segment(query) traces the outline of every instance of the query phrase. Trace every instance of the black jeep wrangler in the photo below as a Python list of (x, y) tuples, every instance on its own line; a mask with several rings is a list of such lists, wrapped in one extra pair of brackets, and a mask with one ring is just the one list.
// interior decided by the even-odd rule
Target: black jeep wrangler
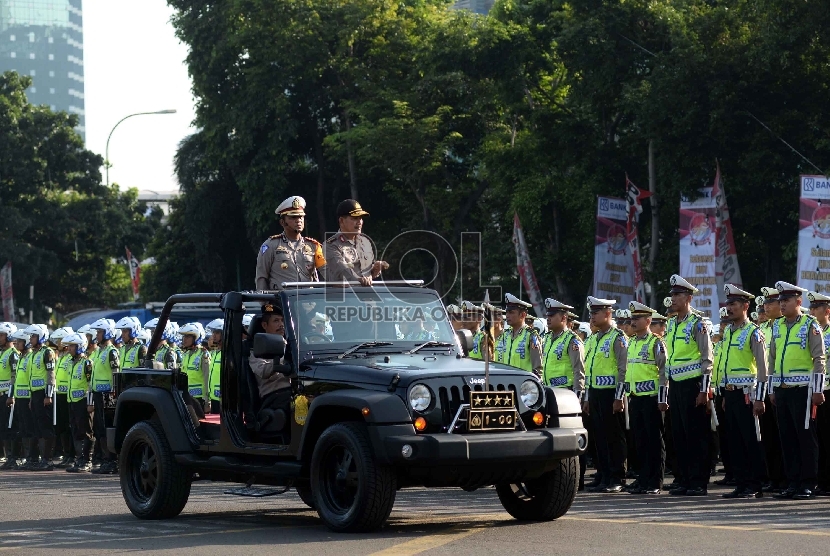
[[(118, 403), (108, 437), (109, 449), (118, 454), (121, 489), (130, 511), (141, 519), (173, 518), (185, 507), (193, 479), (295, 488), (304, 502), (334, 531), (365, 531), (380, 528), (390, 514), (398, 488), (457, 486), (468, 491), (493, 484), (505, 509), (518, 520), (553, 520), (565, 514), (577, 493), (578, 457), (588, 443), (576, 395), (567, 390), (544, 387), (533, 374), (500, 364), (486, 364), (464, 356), (472, 341), (468, 333), (454, 334), (439, 296), (433, 289), (388, 283), (367, 287), (336, 287), (332, 284), (285, 284), (284, 291), (173, 295), (165, 305), (142, 368), (122, 371), (114, 380)], [(200, 418), (192, 406), (184, 370), (162, 370), (152, 364), (168, 315), (177, 303), (215, 303), (224, 313), (224, 340), (221, 363), (221, 413)], [(262, 408), (250, 357), (273, 360), (274, 369), (291, 380), (282, 406)], [(265, 333), (258, 315), (244, 331), (242, 321), (245, 303), (273, 304), (284, 314), (284, 335)]]

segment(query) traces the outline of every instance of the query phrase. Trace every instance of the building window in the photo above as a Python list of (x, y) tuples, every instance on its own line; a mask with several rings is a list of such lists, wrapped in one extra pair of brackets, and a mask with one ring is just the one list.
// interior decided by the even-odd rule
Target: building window
[(55, 111), (56, 107), (55, 105), (50, 105), (50, 110)]
[(48, 36), (48, 43), (52, 44), (53, 42), (54, 44), (54, 38), (50, 36), (49, 38)]
[(34, 76), (33, 77), (36, 75), (36, 71), (34, 70), (30, 70), (30, 76)]
[(50, 94), (55, 94), (55, 90), (54, 88), (50, 88)]
[(10, 41), (13, 42), (16, 40), (16, 36), (14, 35), (10, 35)]
[(36, 93), (37, 91), (36, 87), (32, 86), (30, 89), (32, 93)]
[(29, 38), (30, 42), (35, 42), (35, 34), (33, 33), (29, 33)]
[(55, 72), (53, 71), (49, 71), (49, 77), (53, 77), (55, 76)]
[(54, 56), (53, 54), (49, 54), (48, 57), (49, 60), (54, 60)]
[(35, 53), (30, 53), (29, 56), (30, 59), (35, 59)]
[(11, 52), (10, 55), (11, 58), (16, 58), (16, 54), (15, 52)]

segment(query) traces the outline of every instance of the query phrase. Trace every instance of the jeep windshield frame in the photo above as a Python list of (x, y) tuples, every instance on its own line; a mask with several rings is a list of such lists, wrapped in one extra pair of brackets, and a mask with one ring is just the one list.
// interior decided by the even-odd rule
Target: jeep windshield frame
[(286, 332), (289, 341), (298, 347), (298, 362), (335, 358), (357, 345), (369, 342), (380, 342), (388, 344), (349, 353), (346, 357), (363, 357), (380, 354), (402, 354), (431, 340), (443, 344), (426, 346), (418, 352), (424, 354), (439, 351), (453, 355), (462, 353), (456, 336), (449, 322), (444, 305), (435, 290), (401, 286), (289, 288), (281, 292), (286, 321)]

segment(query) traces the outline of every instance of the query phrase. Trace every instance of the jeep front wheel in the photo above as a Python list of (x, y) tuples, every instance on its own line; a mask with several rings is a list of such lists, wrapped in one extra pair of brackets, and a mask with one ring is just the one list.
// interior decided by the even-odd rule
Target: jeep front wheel
[(120, 483), (125, 502), (130, 510), (136, 517), (144, 519), (163, 519), (175, 517), (184, 509), (190, 493), (192, 474), (178, 464), (175, 460), (160, 423), (148, 421), (143, 421), (134, 425), (126, 435), (119, 457)]
[(535, 479), (531, 479), (521, 483), (510, 484), (504, 483), (496, 485), (496, 490), (500, 501), (507, 512), (516, 519), (524, 521), (548, 521), (556, 519), (562, 516), (567, 512), (576, 496), (578, 479), (578, 470), (577, 457), (561, 460), (556, 468)]
[(325, 524), (335, 532), (363, 532), (377, 529), (385, 522), (392, 510), (396, 493), (396, 480), (394, 472), (390, 467), (377, 464), (373, 455), (365, 424), (348, 422), (336, 424), (325, 430), (316, 443), (311, 462), (311, 489), (318, 514)]
[(309, 485), (295, 485), (295, 489), (298, 495), (302, 502), (312, 509), (316, 509), (313, 495)]

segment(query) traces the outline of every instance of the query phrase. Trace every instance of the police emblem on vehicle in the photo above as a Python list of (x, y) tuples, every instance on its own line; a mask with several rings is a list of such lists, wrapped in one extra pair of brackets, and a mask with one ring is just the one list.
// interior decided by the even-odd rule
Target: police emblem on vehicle
[(468, 428), (469, 432), (479, 431), (514, 430), (517, 424), (518, 414), (515, 408), (514, 391), (485, 391), (483, 392), (471, 392), (469, 416), (468, 417)]

